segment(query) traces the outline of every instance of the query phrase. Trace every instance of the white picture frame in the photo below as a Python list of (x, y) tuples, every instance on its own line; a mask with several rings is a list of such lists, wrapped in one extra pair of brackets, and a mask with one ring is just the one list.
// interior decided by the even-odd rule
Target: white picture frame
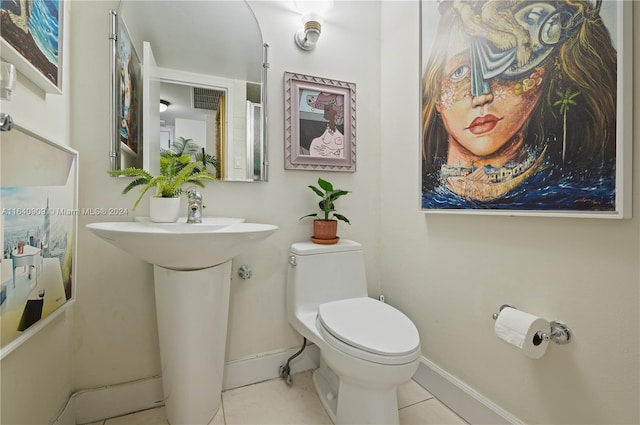
[(78, 211), (78, 152), (18, 125), (14, 124), (13, 129), (3, 134), (0, 146), (1, 167), (0, 208), (2, 212), (0, 227), (0, 240), (2, 248), (0, 294), (0, 359), (5, 357), (60, 315), (75, 301), (76, 281)]

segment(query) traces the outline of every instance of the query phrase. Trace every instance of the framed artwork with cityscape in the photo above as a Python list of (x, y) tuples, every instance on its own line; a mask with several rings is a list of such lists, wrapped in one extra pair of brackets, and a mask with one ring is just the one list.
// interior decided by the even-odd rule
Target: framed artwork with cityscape
[(1, 148), (1, 185), (0, 207), (2, 212), (0, 231), (0, 238), (2, 245), (0, 296), (1, 353), (3, 357), (48, 323), (74, 299), (75, 287), (76, 245), (77, 223), (79, 212), (77, 205), (77, 152), (29, 131), (15, 124), (13, 130), (3, 133)]

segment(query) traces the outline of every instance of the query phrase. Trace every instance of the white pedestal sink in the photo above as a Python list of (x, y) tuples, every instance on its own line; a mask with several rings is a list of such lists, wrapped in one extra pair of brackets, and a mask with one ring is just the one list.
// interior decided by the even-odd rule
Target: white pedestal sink
[(131, 254), (154, 265), (154, 280), (166, 416), (171, 425), (206, 425), (212, 420), (220, 407), (227, 328), (232, 258), (255, 242), (265, 238), (278, 229), (275, 225), (246, 223), (241, 219), (207, 217), (199, 224), (187, 224), (184, 218), (175, 223), (153, 223), (149, 221), (96, 223), (88, 224), (87, 228), (102, 239)]

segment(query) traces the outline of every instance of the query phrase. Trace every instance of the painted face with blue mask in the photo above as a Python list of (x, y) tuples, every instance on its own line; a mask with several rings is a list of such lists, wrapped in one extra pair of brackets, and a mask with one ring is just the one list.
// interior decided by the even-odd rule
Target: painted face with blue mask
[[(583, 184), (590, 189), (603, 182), (608, 182), (590, 204), (610, 208), (615, 193), (610, 183), (615, 182), (618, 72), (614, 16), (620, 9), (620, 2), (609, 2), (605, 8), (600, 0), (438, 0), (436, 13), (433, 2), (423, 2), (422, 19), (430, 24), (421, 39), (428, 49), (422, 67), (422, 140), (422, 204), (424, 208), (461, 208), (576, 209), (569, 187), (579, 188), (574, 193), (583, 193)], [(582, 180), (585, 175), (593, 176), (593, 185)]]
[(547, 61), (574, 26), (572, 14), (557, 9), (547, 2), (526, 2), (519, 0), (495, 0), (486, 2), (458, 0), (452, 3), (462, 27), (460, 31), (454, 31), (448, 45), (437, 110), (441, 115), (450, 137), (447, 163), (454, 166), (475, 167), (486, 165), (497, 167), (524, 160), (528, 154), (524, 148), (523, 133), (530, 116), (540, 98), (547, 70)]
[(508, 79), (517, 79), (527, 75), (543, 64), (553, 52), (582, 21), (574, 12), (554, 6), (551, 2), (534, 2), (519, 0), (491, 0), (487, 1), (465, 0), (455, 0), (453, 6), (461, 18), (465, 33), (469, 38), (470, 49), (472, 93), (475, 97), (490, 92), (490, 80), (498, 76)]

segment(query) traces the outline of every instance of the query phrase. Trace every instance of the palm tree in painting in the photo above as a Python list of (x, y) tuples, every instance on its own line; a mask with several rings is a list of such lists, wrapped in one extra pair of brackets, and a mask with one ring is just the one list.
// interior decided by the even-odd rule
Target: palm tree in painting
[(567, 114), (569, 109), (571, 105), (576, 105), (574, 98), (581, 93), (578, 91), (572, 91), (571, 88), (567, 88), (564, 92), (558, 91), (556, 92), (560, 98), (560, 99), (554, 102), (553, 106), (559, 106), (561, 112), (563, 116), (563, 138), (562, 159), (564, 165), (566, 152), (567, 124)]

